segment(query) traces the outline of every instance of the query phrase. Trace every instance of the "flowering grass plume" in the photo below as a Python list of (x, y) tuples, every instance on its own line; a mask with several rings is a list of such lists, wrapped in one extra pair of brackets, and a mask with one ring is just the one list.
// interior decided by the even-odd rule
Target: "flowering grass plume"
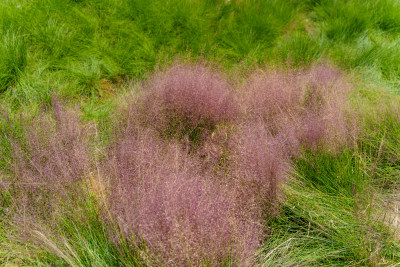
[[(17, 179), (14, 184), (22, 208), (37, 217), (47, 218), (56, 214), (60, 201), (68, 201), (70, 196), (84, 195), (83, 185), (92, 192), (122, 231), (124, 238), (140, 248), (144, 248), (154, 263), (169, 266), (218, 266), (226, 264), (247, 266), (255, 264), (254, 255), (266, 236), (265, 219), (279, 213), (278, 201), (281, 186), (291, 168), (291, 160), (300, 155), (303, 150), (325, 150), (337, 152), (344, 146), (350, 145), (356, 134), (356, 127), (348, 117), (349, 108), (347, 99), (350, 88), (337, 70), (323, 65), (295, 71), (257, 71), (238, 87), (214, 69), (205, 65), (175, 64), (169, 70), (155, 74), (144, 86), (142, 94), (127, 99), (127, 112), (122, 115), (107, 154), (98, 164), (98, 172), (94, 175), (87, 140), (90, 134), (81, 127), (77, 112), (64, 110), (59, 100), (53, 99), (53, 116), (41, 115), (25, 125), (26, 142), (13, 141), (13, 166), (12, 171)], [(119, 233), (115, 233), (113, 240), (118, 240)]]
[(115, 213), (122, 228), (127, 236), (139, 236), (153, 252), (156, 258), (161, 259), (165, 265), (195, 265), (208, 264), (214, 266), (221, 265), (228, 262), (237, 263), (249, 261), (254, 251), (258, 246), (262, 236), (262, 227), (247, 218), (241, 217), (236, 212), (236, 197), (229, 187), (225, 187), (215, 179), (212, 174), (201, 170), (201, 161), (187, 153), (180, 143), (172, 142), (164, 143), (152, 129), (139, 129), (135, 132), (131, 132), (119, 141), (113, 149), (107, 166), (112, 167), (108, 172), (113, 181), (111, 203), (111, 210)]
[(177, 64), (167, 71), (156, 74), (144, 88), (144, 94), (142, 104), (141, 120), (148, 126), (153, 127), (165, 137), (177, 137), (180, 139), (186, 137), (193, 143), (202, 142), (207, 135), (220, 123), (234, 120), (237, 115), (237, 108), (236, 103), (233, 98), (230, 86), (227, 80), (217, 71), (204, 65), (187, 65)]
[(13, 147), (13, 163), (11, 171), (16, 179), (14, 182), (19, 209), (31, 215), (39, 215), (43, 219), (47, 219), (52, 216), (60, 203), (58, 200), (67, 200), (69, 195), (73, 192), (77, 193), (79, 188), (78, 184), (83, 178), (90, 166), (90, 159), (87, 141), (88, 135), (80, 125), (79, 117), (76, 111), (68, 111), (63, 108), (61, 102), (54, 97), (52, 101), (53, 113), (53, 117), (42, 113), (30, 121), (26, 121), (24, 126), (25, 142), (17, 139), (11, 140)]
[(346, 99), (349, 88), (338, 71), (322, 65), (306, 70), (287, 72), (278, 71), (256, 72), (245, 82), (240, 90), (235, 90), (230, 83), (212, 69), (203, 65), (185, 65), (179, 64), (166, 71), (155, 75), (145, 87), (142, 95), (132, 100), (127, 122), (110, 151), (105, 170), (111, 181), (110, 206), (126, 236), (134, 236), (145, 242), (153, 255), (168, 265), (219, 265), (229, 262), (241, 265), (252, 264), (252, 257), (266, 235), (262, 220), (279, 212), (277, 201), (280, 194), (280, 187), (290, 169), (290, 160), (299, 154), (303, 148), (310, 149), (326, 148), (334, 150), (346, 144), (351, 137), (346, 112)]
[(273, 135), (280, 136), (285, 139), (291, 154), (296, 155), (301, 147), (312, 149), (322, 148), (334, 152), (347, 145), (355, 138), (357, 128), (354, 122), (348, 115), (351, 110), (347, 99), (350, 88), (343, 77), (337, 70), (325, 65), (316, 65), (307, 70), (287, 71), (262, 71), (254, 73), (244, 85), (242, 98), (245, 100), (243, 104), (246, 115), (246, 119), (263, 121)]

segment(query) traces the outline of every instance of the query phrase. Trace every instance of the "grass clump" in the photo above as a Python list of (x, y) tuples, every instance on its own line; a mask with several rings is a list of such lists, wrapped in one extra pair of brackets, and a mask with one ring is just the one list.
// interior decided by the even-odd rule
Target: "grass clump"
[(15, 32), (9, 31), (8, 32), (1, 34), (0, 45), (0, 92), (4, 92), (12, 86), (15, 86), (24, 70), (27, 63), (27, 51), (25, 42), (22, 36), (18, 36)]
[(285, 204), (280, 215), (269, 222), (272, 232), (261, 253), (261, 264), (268, 266), (273, 266), (279, 264), (287, 264), (317, 266), (347, 265), (356, 266), (385, 265), (399, 261), (399, 255), (396, 251), (396, 244), (392, 243), (387, 227), (381, 219), (376, 217), (379, 207), (374, 202), (379, 196), (379, 192), (372, 186), (370, 173), (363, 161), (367, 160), (356, 153), (345, 151), (342, 155), (334, 156), (309, 155), (297, 163), (296, 177), (301, 179), (291, 181), (285, 189)]
[(323, 23), (322, 28), (328, 39), (335, 41), (341, 41), (346, 42), (351, 41), (365, 32), (369, 27), (370, 20), (368, 16), (367, 5), (362, 5), (358, 4), (354, 1), (345, 2), (323, 1), (320, 6), (316, 7), (315, 11), (317, 19), (320, 19)]
[(350, 143), (352, 139), (356, 138), (356, 124), (347, 118), (347, 112), (351, 112), (347, 99), (347, 95), (350, 89), (338, 71), (325, 65), (319, 65), (304, 71), (285, 72), (256, 72), (245, 85), (244, 98), (247, 103), (245, 113), (253, 120), (263, 121), (272, 133), (286, 140), (288, 147), (294, 155), (301, 147), (315, 149), (323, 147), (323, 149), (333, 151)]
[(275, 49), (279, 59), (285, 62), (289, 63), (290, 66), (300, 66), (309, 65), (313, 62), (318, 61), (322, 54), (325, 48), (321, 43), (313, 37), (307, 34), (299, 32), (296, 32), (280, 40)]
[[(53, 100), (54, 120), (44, 115), (33, 120), (32, 124), (25, 125), (26, 143), (18, 139), (10, 140), (13, 146), (13, 161), (9, 171), (17, 180), (13, 182), (16, 192), (21, 192), (22, 194), (17, 201), (24, 213), (31, 214), (30, 210), (34, 209), (31, 215), (38, 215), (43, 219), (54, 215), (51, 211), (56, 211), (57, 199), (67, 197), (74, 189), (89, 168), (89, 156), (85, 140), (86, 136), (79, 127), (79, 119), (76, 114), (70, 114), (64, 111), (61, 105), (57, 100)], [(40, 211), (46, 212), (40, 215)]]
[(240, 60), (247, 56), (259, 63), (263, 63), (267, 50), (275, 45), (276, 40), (286, 29), (291, 22), (298, 10), (296, 4), (291, 1), (285, 3), (280, 1), (256, 1), (241, 1), (235, 4), (231, 3), (220, 9), (225, 13), (220, 14), (221, 19), (219, 25), (219, 30), (216, 35), (217, 39), (217, 44), (222, 48), (225, 55), (234, 59)]
[(238, 108), (234, 98), (233, 98), (229, 83), (220, 75), (216, 73), (212, 69), (205, 66), (197, 65), (192, 66), (176, 65), (164, 73), (156, 75), (145, 90), (143, 100), (143, 105), (140, 117), (144, 124), (155, 128), (163, 136), (168, 137), (177, 137), (179, 140), (186, 136), (195, 144), (203, 141), (215, 128), (217, 124), (232, 121), (237, 117), (238, 112)]
[[(12, 153), (10, 165), (5, 168), (1, 183), (1, 213), (0, 222), (5, 232), (1, 234), (1, 242), (5, 249), (0, 256), (0, 261), (5, 263), (17, 261), (21, 264), (48, 264), (82, 266), (89, 266), (94, 263), (100, 265), (142, 265), (140, 258), (133, 247), (128, 247), (122, 236), (117, 234), (119, 230), (112, 218), (108, 219), (107, 215), (103, 209), (105, 192), (100, 181), (90, 178), (93, 166), (93, 162), (89, 150), (89, 138), (91, 134), (82, 126), (78, 114), (73, 110), (66, 110), (60, 100), (53, 96), (52, 105), (52, 115), (42, 112), (28, 120), (24, 120), (22, 135), (19, 136), (5, 129), (3, 141), (8, 142)], [(6, 251), (10, 252), (8, 256), (2, 254)], [(25, 250), (26, 256), (20, 256)]]
[(245, 263), (250, 264), (253, 252), (259, 244), (262, 229), (251, 221), (244, 218), (237, 214), (237, 206), (234, 193), (234, 188), (228, 188), (216, 180), (211, 173), (201, 171), (200, 162), (186, 153), (179, 144), (165, 144), (151, 131), (142, 130), (135, 133), (130, 130), (112, 151), (111, 157), (107, 164), (110, 169), (107, 173), (110, 177), (112, 186), (109, 200), (112, 212), (117, 217), (126, 237), (136, 236), (144, 240), (154, 258), (159, 264), (172, 265), (216, 265)]
[[(142, 238), (155, 258), (168, 263), (184, 265), (199, 265), (203, 264), (222, 265), (228, 258), (232, 264), (249, 264), (254, 261), (254, 253), (265, 236), (263, 220), (272, 216), (278, 211), (277, 200), (281, 194), (280, 188), (290, 168), (292, 158), (298, 155), (303, 148), (318, 151), (319, 144), (327, 143), (336, 152), (352, 138), (351, 125), (347, 123), (344, 108), (348, 89), (340, 74), (332, 68), (321, 66), (288, 74), (279, 72), (267, 75), (263, 72), (258, 76), (252, 76), (242, 86), (247, 90), (242, 92), (231, 89), (235, 82), (228, 82), (202, 65), (185, 65), (177, 64), (166, 71), (155, 75), (144, 88), (144, 93), (131, 100), (126, 119), (105, 164), (105, 172), (110, 181), (110, 205), (126, 236), (137, 236)], [(192, 131), (185, 131), (203, 124), (208, 122), (201, 140), (195, 147), (186, 145), (199, 140), (192, 138)], [(325, 128), (338, 122), (344, 125), (339, 137), (331, 135)], [(314, 136), (309, 128), (321, 127), (321, 133)], [(178, 128), (170, 121), (177, 117), (183, 128)], [(316, 118), (308, 124), (304, 124), (304, 117), (309, 117)], [(293, 124), (300, 119), (303, 123), (294, 129)], [(311, 85), (314, 91), (307, 93)], [(221, 251), (221, 247), (229, 248)]]

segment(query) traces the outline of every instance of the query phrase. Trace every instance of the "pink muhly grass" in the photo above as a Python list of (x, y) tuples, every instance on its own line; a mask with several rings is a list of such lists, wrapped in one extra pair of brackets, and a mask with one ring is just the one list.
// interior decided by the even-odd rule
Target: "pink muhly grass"
[(226, 79), (215, 70), (204, 65), (191, 65), (177, 64), (165, 72), (155, 75), (153, 79), (145, 86), (142, 104), (141, 120), (147, 125), (156, 129), (164, 136), (176, 136), (180, 138), (188, 136), (190, 140), (196, 142), (204, 139), (217, 124), (228, 121), (234, 120), (238, 111), (236, 102), (231, 93), (230, 86)]
[(248, 211), (246, 212), (252, 216), (259, 216), (258, 219), (261, 223), (262, 219), (273, 214), (275, 209), (275, 205), (280, 192), (280, 185), (284, 180), (290, 166), (289, 158), (285, 153), (285, 145), (282, 140), (272, 135), (263, 123), (247, 123), (234, 135), (231, 141), (233, 148), (230, 167), (231, 169), (231, 178), (236, 184), (235, 188), (238, 194), (237, 199), (241, 201), (242, 210), (248, 209), (249, 210), (254, 209), (253, 213)]
[(213, 266), (223, 264), (230, 257), (236, 262), (243, 263), (250, 260), (262, 237), (262, 227), (257, 223), (246, 218), (240, 218), (236, 213), (236, 198), (229, 187), (225, 187), (212, 178), (212, 174), (202, 172), (197, 159), (187, 154), (179, 144), (172, 142), (168, 143), (162, 142), (152, 130), (141, 129), (128, 134), (117, 143), (110, 155), (108, 166), (112, 168), (107, 171), (113, 181), (111, 203), (111, 208), (124, 231), (127, 236), (138, 236), (145, 241), (148, 247), (155, 257), (159, 257), (165, 265), (198, 265), (206, 263)]
[(312, 149), (321, 148), (331, 151), (336, 151), (341, 147), (346, 145), (355, 137), (356, 127), (348, 115), (350, 108), (347, 100), (350, 87), (338, 71), (325, 65), (316, 65), (307, 70), (291, 71), (287, 73), (276, 71), (259, 72), (250, 77), (243, 89), (244, 108), (246, 115), (246, 119), (264, 121), (272, 133), (290, 141), (286, 144), (291, 148), (293, 156), (297, 154), (301, 146)]
[(89, 166), (89, 154), (88, 147), (86, 142), (87, 134), (80, 125), (78, 113), (71, 111), (66, 111), (61, 105), (60, 101), (54, 98), (52, 102), (54, 115), (54, 119), (44, 113), (34, 118), (31, 122), (26, 121), (24, 127), (26, 142), (21, 142), (17, 140), (12, 140), (14, 150), (13, 155), (13, 165), (11, 171), (17, 179), (14, 184), (17, 190), (17, 194), (20, 198), (19, 203), (20, 208), (34, 216), (42, 214), (43, 219), (48, 219), (51, 212), (55, 210), (59, 199), (65, 199), (73, 191), (79, 189), (76, 185), (83, 177)]
[(258, 71), (248, 78), (241, 91), (242, 104), (248, 120), (263, 120), (270, 123), (274, 123), (276, 116), (284, 112), (290, 113), (292, 109), (296, 109), (299, 104), (299, 98), (301, 93), (296, 82), (295, 83), (296, 77), (292, 72), (272, 71)]
[(330, 67), (323, 65), (318, 65), (312, 67), (301, 76), (304, 93), (304, 98), (307, 105), (305, 105), (307, 110), (303, 116), (303, 126), (302, 137), (308, 145), (308, 147), (324, 149), (331, 152), (337, 152), (345, 146), (350, 146), (357, 136), (358, 127), (348, 99), (351, 88), (339, 71)]
[[(345, 145), (351, 134), (346, 112), (347, 107), (346, 100), (349, 88), (338, 71), (326, 66), (315, 66), (308, 70), (282, 72), (276, 71), (257, 73), (250, 77), (239, 94), (234, 96), (227, 81), (204, 65), (176, 65), (169, 70), (157, 75), (145, 86), (143, 95), (133, 101), (126, 124), (118, 137), (107, 161), (105, 171), (111, 180), (110, 206), (125, 234), (143, 239), (152, 253), (167, 265), (197, 265), (201, 264), (220, 265), (230, 257), (240, 265), (249, 265), (253, 254), (264, 237), (263, 219), (276, 213), (281, 184), (290, 170), (290, 159), (300, 154), (302, 149), (333, 149)], [(200, 141), (194, 149), (185, 149), (185, 141), (194, 142)], [(178, 137), (179, 142), (173, 139), (164, 137)], [(241, 106), (236, 104), (239, 98)]]

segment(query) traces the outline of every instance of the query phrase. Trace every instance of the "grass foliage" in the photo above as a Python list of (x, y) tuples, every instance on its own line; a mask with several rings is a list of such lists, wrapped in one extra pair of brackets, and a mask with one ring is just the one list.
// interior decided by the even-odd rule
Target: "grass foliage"
[(400, 32), (400, 5), (393, 0), (373, 1), (282, 1), (276, 0), (262, 1), (258, 0), (246, 1), (153, 1), (149, 3), (140, 0), (130, 1), (44, 1), (5, 1), (0, 8), (1, 15), (0, 30), (1, 42), (0, 89), (3, 93), (3, 100), (17, 105), (29, 103), (34, 104), (46, 102), (53, 91), (57, 91), (63, 95), (73, 97), (97, 98), (111, 89), (104, 83), (119, 84), (129, 78), (141, 78), (158, 64), (164, 64), (179, 56), (194, 58), (200, 57), (219, 62), (226, 68), (234, 68), (238, 62), (241, 68), (268, 62), (287, 63), (294, 66), (308, 64), (321, 59), (329, 59), (347, 68), (359, 68), (372, 70), (390, 82), (398, 78), (397, 36)]
[(399, 223), (400, 103), (399, 92), (400, 62), (400, 3), (396, 0), (287, 0), (192, 0), (116, 0), (4, 0), (0, 5), (0, 265), (11, 266), (305, 266), (396, 266), (400, 263)]
[(10, 87), (15, 86), (19, 79), (26, 65), (27, 61), (27, 52), (26, 45), (23, 39), (23, 37), (19, 36), (12, 32), (7, 32), (4, 34), (2, 34), (2, 39), (0, 45), (0, 54), (2, 55), (0, 59), (1, 64), (0, 71), (0, 91), (3, 92)]

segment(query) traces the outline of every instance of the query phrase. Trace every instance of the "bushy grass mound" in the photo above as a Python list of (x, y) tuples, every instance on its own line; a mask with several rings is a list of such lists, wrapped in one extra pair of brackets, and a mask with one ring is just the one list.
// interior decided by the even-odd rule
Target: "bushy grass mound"
[(215, 129), (218, 124), (232, 122), (238, 115), (238, 109), (236, 101), (233, 96), (228, 81), (216, 71), (201, 65), (185, 66), (176, 65), (164, 73), (155, 75), (151, 82), (144, 89), (144, 94), (142, 106), (139, 109), (138, 119), (143, 121), (143, 125), (153, 128), (166, 138), (175, 137), (179, 139), (186, 137), (194, 144), (200, 143)]
[[(356, 139), (356, 127), (348, 116), (354, 113), (346, 104), (350, 86), (336, 69), (322, 65), (292, 72), (282, 71), (257, 71), (241, 84), (229, 80), (210, 66), (178, 63), (165, 72), (157, 73), (144, 86), (143, 92), (130, 98), (122, 119), (116, 126), (116, 132), (104, 157), (93, 157), (89, 140), (92, 133), (80, 123), (76, 113), (64, 110), (56, 97), (52, 101), (53, 117), (43, 113), (22, 125), (23, 142), (16, 137), (6, 138), (12, 144), (13, 168), (9, 169), (10, 183), (8, 187), (16, 204), (6, 213), (13, 214), (26, 228), (18, 236), (53, 254), (56, 245), (63, 260), (69, 262), (74, 254), (63, 252), (66, 248), (55, 235), (65, 224), (62, 218), (72, 216), (73, 224), (83, 225), (88, 219), (80, 210), (94, 209), (105, 232), (102, 236), (111, 242), (108, 249), (117, 249), (122, 259), (127, 247), (144, 252), (134, 257), (138, 262), (167, 265), (254, 265), (257, 261), (256, 252), (268, 236), (266, 220), (280, 215), (281, 186), (295, 167), (292, 163), (306, 151), (313, 152), (326, 151), (334, 155), (345, 147), (350, 148)], [(76, 211), (71, 211), (71, 207), (81, 207)], [(46, 241), (44, 246), (39, 245), (42, 240)], [(337, 127), (333, 132), (329, 127)]]

